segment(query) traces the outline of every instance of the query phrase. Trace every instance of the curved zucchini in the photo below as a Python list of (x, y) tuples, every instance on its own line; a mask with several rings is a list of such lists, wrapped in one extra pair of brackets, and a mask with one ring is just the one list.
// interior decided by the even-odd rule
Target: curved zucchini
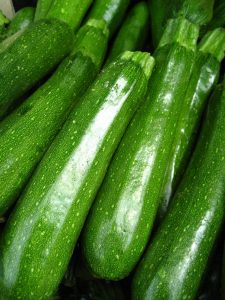
[(178, 15), (182, 15), (192, 22), (201, 25), (207, 24), (211, 20), (213, 13), (213, 8), (214, 0), (172, 0), (174, 1), (168, 0), (152, 0), (149, 2), (150, 4), (151, 19), (152, 27), (151, 25), (152, 31), (152, 35), (153, 41), (155, 46), (157, 46), (160, 40), (164, 30), (165, 25), (168, 19), (177, 17)]
[(35, 14), (35, 18), (34, 19), (35, 21), (45, 18), (54, 0), (38, 0), (37, 3)]
[(88, 266), (92, 273), (101, 278), (115, 280), (124, 278), (131, 272), (141, 256), (148, 241), (159, 204), (161, 187), (168, 162), (170, 152), (173, 142), (178, 117), (181, 111), (181, 102), (185, 94), (185, 88), (191, 74), (191, 68), (194, 61), (198, 30), (197, 26), (184, 19), (176, 19), (170, 21), (158, 49), (155, 54), (156, 66), (151, 78), (147, 100), (141, 107), (136, 114), (125, 134), (110, 166), (85, 227), (82, 245), (84, 256)]
[[(45, 17), (46, 18), (55, 18), (63, 21), (67, 23), (72, 29), (76, 31), (79, 27), (85, 14), (87, 11), (93, 0), (81, 0), (83, 1), (77, 0), (53, 0), (51, 4)], [(93, 17), (92, 19), (98, 19), (94, 17)]]
[(225, 145), (225, 85), (220, 85), (211, 99), (201, 135), (190, 164), (177, 191), (171, 208), (139, 265), (135, 274), (132, 287), (132, 298), (144, 300), (150, 299), (154, 300), (181, 299), (195, 299), (196, 294), (213, 247), (224, 220), (225, 204), (224, 198), (225, 190), (225, 157), (224, 153)]
[(97, 19), (103, 20), (107, 23), (110, 33), (110, 35), (113, 35), (121, 23), (129, 4), (130, 0), (96, 0), (94, 3), (88, 16), (88, 19), (92, 18)]
[(17, 32), (26, 28), (32, 23), (34, 19), (34, 15), (35, 11), (33, 7), (25, 7), (17, 12), (12, 21), (11, 21), (7, 30), (7, 36), (10, 36)]
[(99, 70), (105, 55), (107, 44), (108, 35), (103, 21), (90, 20), (79, 32), (75, 41), (74, 53), (65, 59), (51, 78), (28, 99), (13, 113), (0, 124), (0, 215), (4, 214), (17, 198), (38, 163), (56, 135), (62, 126), (68, 115), (72, 105), (74, 105), (95, 78)]
[(178, 123), (176, 127), (176, 134), (170, 156), (171, 158), (164, 180), (162, 191), (162, 200), (159, 209), (159, 219), (163, 218), (168, 209), (170, 200), (186, 168), (197, 134), (203, 111), (205, 107), (206, 101), (217, 81), (220, 73), (220, 64), (225, 55), (225, 29), (220, 28), (208, 33), (203, 39), (198, 47), (198, 51), (191, 78), (189, 83), (187, 89)]
[(121, 27), (116, 37), (108, 56), (107, 63), (108, 63), (115, 59), (117, 56), (126, 51), (134, 51), (141, 50), (147, 37), (148, 33), (148, 27), (150, 27), (149, 20), (150, 16), (149, 15), (149, 8), (146, 2), (139, 2), (129, 12), (127, 17)]
[(0, 83), (1, 87), (0, 92), (0, 121), (15, 100), (21, 96), (33, 86), (65, 57), (72, 50), (73, 37), (73, 33), (67, 25), (57, 20), (42, 20), (33, 24), (26, 30), (19, 37), (4, 50), (0, 52)]
[(148, 81), (154, 61), (148, 53), (133, 52), (127, 52), (101, 73), (94, 83), (72, 111), (64, 126), (44, 157), (18, 204), (6, 225), (1, 241), (0, 264), (3, 270), (0, 277), (0, 287), (2, 296), (10, 296), (14, 299), (47, 299), (55, 290), (63, 277), (89, 210), (103, 179), (112, 156), (134, 112), (147, 91)]

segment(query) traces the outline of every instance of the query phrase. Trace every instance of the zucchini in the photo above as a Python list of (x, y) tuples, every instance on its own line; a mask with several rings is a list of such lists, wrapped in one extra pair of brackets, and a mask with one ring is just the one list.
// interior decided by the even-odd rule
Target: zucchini
[(150, 16), (149, 15), (149, 10), (148, 6), (146, 2), (139, 2), (129, 12), (127, 17), (121, 27), (116, 37), (108, 56), (107, 63), (112, 61), (120, 54), (126, 51), (134, 51), (141, 50), (147, 37), (148, 33), (148, 27), (150, 27), (149, 20)]
[(10, 23), (7, 30), (7, 36), (10, 36), (17, 32), (26, 28), (32, 23), (34, 19), (34, 15), (35, 11), (33, 7), (25, 7), (17, 12), (13, 19)]
[[(77, 0), (53, 0), (51, 4), (49, 9), (45, 17), (46, 18), (55, 18), (63, 21), (67, 23), (72, 29), (76, 31), (79, 27), (85, 14), (87, 11), (93, 0), (81, 0), (83, 1)], [(98, 19), (93, 17), (92, 19)]]
[(21, 96), (33, 86), (60, 62), (72, 49), (73, 37), (73, 33), (67, 25), (57, 20), (42, 20), (33, 24), (11, 43), (4, 51), (0, 51), (0, 83), (1, 87), (0, 94), (0, 120), (1, 120), (15, 100)]
[(56, 289), (63, 277), (89, 210), (107, 169), (110, 160), (134, 112), (146, 93), (148, 81), (154, 61), (147, 53), (135, 52), (137, 53), (127, 52), (102, 72), (91, 87), (74, 108), (64, 126), (45, 155), (5, 227), (1, 242), (0, 253), (0, 263), (2, 270), (0, 277), (0, 287), (2, 296), (10, 296), (14, 299), (47, 299)]
[(184, 172), (194, 144), (202, 114), (205, 107), (206, 101), (217, 81), (220, 73), (220, 64), (224, 57), (225, 53), (225, 29), (220, 28), (208, 33), (201, 42), (198, 48), (198, 52), (190, 81), (188, 84), (187, 91), (184, 99), (183, 106), (176, 129), (176, 134), (170, 156), (171, 158), (164, 178), (164, 182), (162, 190), (162, 200), (159, 209), (159, 219), (163, 218), (168, 209), (170, 200)]
[(194, 62), (196, 44), (198, 35), (198, 27), (184, 19), (176, 19), (169, 22), (158, 49), (155, 54), (156, 66), (151, 78), (147, 100), (141, 107), (135, 116), (125, 134), (111, 164), (87, 222), (84, 231), (82, 245), (84, 257), (88, 267), (94, 275), (104, 279), (117, 280), (126, 277), (132, 270), (138, 261), (148, 241), (159, 203), (161, 187), (166, 169), (179, 115), (181, 111), (181, 102), (185, 94), (185, 88), (191, 74), (191, 69)]
[(202, 31), (203, 32), (215, 29), (216, 28), (221, 27), (225, 25), (225, 2), (220, 1), (222, 2), (217, 5), (219, 6), (215, 6), (213, 17), (213, 18), (210, 22)]
[(55, 0), (38, 0), (37, 3), (35, 14), (34, 20), (36, 21), (41, 19), (45, 18), (52, 4), (52, 2)]
[(172, 0), (174, 1), (168, 0), (151, 0), (150, 4), (152, 36), (154, 45), (157, 46), (163, 33), (165, 25), (168, 19), (177, 17), (178, 15), (182, 15), (192, 22), (199, 25), (203, 25), (208, 23), (211, 19), (213, 15), (213, 8), (214, 0)]
[(107, 30), (103, 21), (91, 20), (78, 32), (73, 53), (73, 54), (65, 59), (50, 79), (29, 98), (13, 113), (0, 124), (0, 150), (1, 154), (0, 159), (0, 215), (4, 214), (17, 198), (38, 163), (62, 126), (71, 108), (85, 91), (95, 78), (99, 70), (105, 55), (107, 44)]
[(129, 4), (130, 0), (96, 0), (93, 5), (88, 16), (88, 19), (92, 18), (97, 19), (103, 20), (107, 23), (110, 33), (111, 37), (113, 35), (119, 26), (124, 16)]
[(225, 189), (224, 183), (225, 177), (225, 158), (224, 154), (225, 144), (225, 84), (218, 87), (210, 101), (208, 110), (198, 143), (190, 164), (177, 191), (171, 207), (143, 258), (139, 264), (133, 280), (132, 289), (132, 299), (150, 299), (154, 300), (158, 299), (162, 300), (167, 299), (195, 299), (196, 294), (206, 267), (210, 255), (219, 232), (223, 224), (225, 208), (225, 203), (224, 199)]

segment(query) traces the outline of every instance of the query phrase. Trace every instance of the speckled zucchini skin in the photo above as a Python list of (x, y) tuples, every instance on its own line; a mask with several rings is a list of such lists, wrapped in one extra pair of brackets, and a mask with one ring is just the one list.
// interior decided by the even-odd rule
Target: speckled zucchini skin
[(105, 70), (97, 79), (71, 113), (69, 118), (41, 162), (30, 183), (21, 198), (14, 212), (7, 223), (1, 240), (0, 263), (2, 270), (0, 277), (0, 286), (2, 295), (10, 295), (12, 299), (46, 299), (55, 291), (65, 272), (77, 240), (93, 200), (106, 172), (108, 165), (125, 129), (138, 105), (146, 93), (148, 80), (153, 64), (153, 60), (148, 53), (132, 53), (128, 52)]
[(9, 46), (4, 51), (0, 52), (0, 83), (1, 87), (0, 92), (0, 119), (4, 116), (11, 104), (18, 98), (33, 86), (54, 67), (71, 51), (73, 42), (73, 34), (69, 27), (64, 23), (57, 20), (43, 20), (32, 25)]
[[(14, 202), (22, 190), (36, 166), (60, 129), (69, 113), (71, 108), (78, 100), (95, 78), (103, 61), (107, 47), (108, 35), (105, 31), (105, 27), (97, 27), (101, 22), (95, 21), (94, 26), (90, 25), (91, 21), (80, 30), (75, 41), (74, 51), (73, 55), (65, 59), (51, 78), (28, 99), (13, 113), (0, 124), (0, 150), (1, 154), (0, 159), (0, 215), (3, 215)], [(88, 52), (85, 50), (88, 46)]]
[(88, 16), (88, 19), (92, 19), (91, 18), (103, 20), (106, 22), (110, 31), (110, 35), (113, 35), (121, 23), (127, 9), (130, 2), (130, 0), (95, 0), (90, 12)]
[(185, 170), (193, 148), (203, 111), (207, 100), (218, 79), (220, 71), (220, 64), (225, 54), (225, 29), (220, 28), (213, 31), (205, 36), (199, 46), (199, 50), (196, 58), (191, 77), (186, 93), (178, 123), (176, 129), (176, 134), (171, 152), (171, 157), (169, 166), (168, 166), (164, 181), (164, 186), (162, 196), (162, 200), (159, 209), (159, 219), (162, 219), (167, 212), (170, 200), (175, 191), (177, 186), (181, 179)]
[(155, 237), (149, 247), (138, 267), (135, 275), (132, 287), (133, 295), (133, 299), (141, 299), (164, 300), (171, 299), (175, 300), (186, 299), (194, 299), (209, 258), (212, 249), (224, 219), (225, 203), (224, 195), (225, 193), (225, 155), (224, 151), (225, 147), (225, 86), (223, 85), (218, 87), (214, 95), (211, 99), (203, 129), (191, 162), (185, 175), (177, 191), (171, 208)]
[(127, 17), (121, 27), (118, 33), (112, 46), (109, 54), (107, 59), (107, 63), (108, 63), (115, 59), (119, 55), (125, 51), (134, 51), (141, 50), (143, 46), (149, 32), (150, 22), (149, 8), (147, 2), (140, 2), (134, 6), (130, 11)]
[[(55, 0), (53, 1), (52, 1), (47, 13), (45, 17), (43, 18), (55, 18), (63, 21), (67, 23), (72, 29), (76, 31), (79, 27), (85, 14), (93, 1), (94, 0), (81, 0), (83, 1), (77, 0)], [(98, 19), (94, 17), (93, 17), (92, 19)]]
[(162, 44), (155, 54), (156, 66), (151, 78), (147, 100), (141, 107), (136, 114), (125, 134), (110, 166), (89, 217), (84, 232), (82, 246), (85, 259), (90, 270), (97, 276), (101, 278), (115, 280), (122, 279), (130, 273), (138, 261), (148, 241), (159, 204), (162, 183), (168, 163), (179, 114), (180, 114), (186, 86), (191, 74), (191, 69), (194, 61), (198, 30), (193, 24), (181, 19), (171, 21), (162, 40)]
[(12, 21), (11, 21), (7, 30), (7, 36), (10, 36), (20, 30), (24, 30), (26, 28), (33, 22), (34, 18), (35, 9), (32, 7), (25, 7), (17, 12)]

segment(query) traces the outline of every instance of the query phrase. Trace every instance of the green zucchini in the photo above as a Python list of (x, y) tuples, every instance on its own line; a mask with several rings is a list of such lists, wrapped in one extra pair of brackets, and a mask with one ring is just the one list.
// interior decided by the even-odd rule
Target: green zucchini
[(138, 261), (148, 241), (159, 203), (161, 187), (166, 169), (178, 119), (181, 109), (181, 102), (185, 94), (185, 89), (191, 73), (191, 69), (194, 62), (196, 44), (198, 35), (198, 27), (184, 19), (176, 19), (169, 22), (158, 49), (155, 54), (156, 66), (151, 78), (147, 100), (141, 107), (135, 116), (125, 134), (111, 164), (87, 222), (84, 232), (82, 243), (83, 253), (88, 267), (94, 275), (104, 279), (117, 280), (126, 277), (132, 270)]
[(107, 63), (111, 62), (113, 60), (120, 54), (126, 51), (134, 51), (141, 50), (147, 37), (148, 33), (148, 27), (150, 27), (149, 20), (150, 19), (148, 6), (146, 2), (140, 2), (134, 6), (129, 12), (127, 17), (121, 27), (118, 33), (108, 56)]
[(203, 30), (203, 32), (205, 31), (212, 30), (216, 28), (221, 27), (225, 25), (225, 2), (221, 2), (218, 6), (215, 6), (213, 17), (213, 18), (207, 26), (205, 26), (205, 30)]
[(90, 20), (84, 27), (79, 30), (75, 43), (73, 54), (65, 59), (50, 79), (29, 98), (13, 113), (0, 124), (0, 194), (0, 215), (4, 214), (17, 198), (38, 163), (62, 126), (71, 108), (85, 91), (95, 78), (99, 70), (105, 55), (108, 37), (108, 31), (104, 22), (96, 20)]
[[(46, 18), (55, 18), (63, 21), (67, 23), (72, 29), (76, 31), (79, 27), (85, 14), (87, 11), (93, 0), (81, 0), (83, 1), (77, 0), (53, 0), (51, 4), (45, 17)], [(99, 19), (97, 18), (93, 17), (92, 19)]]
[(96, 0), (93, 5), (88, 16), (88, 19), (92, 18), (96, 19), (105, 20), (108, 26), (110, 33), (110, 35), (113, 35), (118, 28), (124, 16), (129, 4), (130, 0)]
[(33, 7), (25, 7), (17, 12), (13, 19), (10, 23), (7, 30), (7, 36), (10, 36), (17, 32), (26, 28), (32, 23), (34, 19), (34, 15), (35, 11)]
[(182, 15), (192, 22), (199, 25), (203, 25), (208, 23), (211, 19), (213, 15), (213, 8), (214, 0), (172, 0), (174, 1), (168, 0), (152, 0), (148, 2), (150, 3), (152, 36), (153, 40), (155, 46), (157, 46), (163, 33), (165, 25), (168, 19), (177, 17), (178, 15)]
[(218, 87), (210, 101), (210, 103), (198, 144), (186, 173), (177, 191), (171, 208), (140, 263), (139, 264), (133, 280), (132, 289), (132, 299), (139, 299), (164, 300), (171, 299), (175, 300), (186, 299), (195, 299), (196, 294), (206, 267), (210, 255), (224, 220), (225, 204), (224, 198), (225, 190), (225, 158), (224, 154), (225, 144), (225, 84)]
[(26, 30), (12, 43), (3, 51), (0, 51), (0, 83), (1, 87), (0, 94), (0, 120), (4, 116), (9, 108), (17, 98), (21, 96), (33, 86), (54, 67), (71, 51), (73, 42), (73, 34), (69, 27), (64, 23), (57, 20), (42, 20), (33, 24)]
[(154, 62), (148, 53), (133, 52), (125, 52), (117, 61), (107, 67), (100, 75), (72, 111), (64, 126), (42, 160), (9, 220), (6, 225), (2, 237), (0, 251), (0, 264), (2, 268), (0, 275), (0, 289), (3, 296), (10, 296), (14, 299), (47, 299), (55, 290), (63, 277), (89, 210), (103, 179), (112, 156), (133, 114), (146, 92), (149, 78)]
[(206, 101), (217, 81), (220, 73), (220, 64), (225, 55), (225, 29), (220, 28), (208, 33), (201, 42), (198, 48), (199, 50), (197, 55), (190, 82), (189, 82), (178, 123), (176, 127), (176, 134), (170, 156), (171, 157), (164, 180), (162, 191), (162, 200), (159, 209), (159, 219), (163, 218), (168, 209), (170, 200), (184, 172), (194, 144), (202, 114), (205, 107)]
[(52, 4), (52, 2), (55, 0), (38, 0), (37, 3), (35, 15), (34, 21), (35, 19), (35, 21), (45, 18)]

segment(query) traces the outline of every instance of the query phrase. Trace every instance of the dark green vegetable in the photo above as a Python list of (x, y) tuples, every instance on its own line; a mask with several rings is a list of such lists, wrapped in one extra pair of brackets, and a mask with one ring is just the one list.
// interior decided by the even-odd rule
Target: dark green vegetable
[(148, 241), (159, 204), (161, 188), (176, 130), (176, 126), (181, 109), (187, 83), (191, 74), (191, 69), (194, 62), (196, 44), (198, 35), (198, 27), (184, 19), (176, 19), (169, 22), (158, 49), (155, 54), (156, 66), (151, 79), (147, 100), (141, 107), (135, 116), (125, 134), (110, 166), (102, 186), (99, 192), (84, 231), (83, 245), (83, 253), (88, 266), (93, 273), (101, 278), (116, 280), (126, 277), (132, 270), (138, 261)]
[(43, 20), (33, 24), (18, 37), (16, 39), (13, 43), (0, 53), (0, 83), (1, 87), (0, 92), (0, 120), (4, 116), (8, 109), (15, 100), (21, 96), (33, 86), (54, 67), (71, 51), (73, 42), (73, 34), (69, 27), (64, 23), (57, 20)]
[(124, 16), (130, 1), (131, 0), (95, 0), (95, 1), (91, 10), (88, 16), (88, 19), (92, 18), (96, 19), (105, 20), (109, 28), (111, 36), (112, 35), (113, 35), (123, 19)]
[(0, 215), (4, 214), (16, 199), (22, 190), (36, 166), (60, 129), (69, 113), (72, 105), (76, 103), (80, 96), (86, 92), (86, 90), (95, 78), (99, 70), (105, 55), (107, 44), (108, 34), (104, 21), (90, 20), (78, 33), (75, 43), (74, 51), (73, 55), (66, 58), (59, 67), (52, 77), (28, 99), (13, 113), (0, 124)]
[(6, 26), (9, 22), (9, 21), (0, 9), (0, 42), (6, 38), (6, 34), (7, 30), (6, 31)]
[(54, 0), (38, 0), (37, 3), (37, 5), (35, 15), (35, 21), (45, 18)]
[(17, 12), (12, 21), (11, 21), (7, 30), (7, 36), (10, 36), (17, 32), (26, 28), (32, 23), (34, 19), (34, 15), (35, 11), (33, 7), (25, 7)]
[(210, 22), (203, 30), (203, 32), (210, 30), (212, 30), (216, 28), (221, 27), (225, 25), (225, 2), (224, 2), (220, 1), (222, 2), (217, 6), (216, 4), (215, 7), (213, 15), (213, 19)]
[[(47, 13), (45, 17), (43, 18), (55, 18), (63, 21), (67, 23), (72, 29), (76, 31), (79, 27), (85, 14), (87, 11), (93, 0), (81, 0), (83, 1), (77, 0), (55, 0), (53, 1), (52, 1)], [(47, 0), (46, 6), (43, 10), (47, 9), (48, 3), (49, 3)], [(92, 20), (93, 19), (98, 19), (93, 16)]]
[(174, 1), (168, 0), (152, 0), (148, 2), (151, 3), (150, 4), (152, 36), (153, 40), (155, 46), (157, 46), (163, 33), (165, 25), (168, 19), (176, 17), (179, 15), (183, 15), (190, 21), (199, 25), (203, 25), (208, 23), (211, 19), (213, 14), (213, 8), (214, 0), (172, 0)]
[(171, 208), (160, 228), (145, 254), (136, 271), (132, 287), (133, 299), (140, 299), (163, 300), (171, 299), (175, 300), (186, 299), (195, 299), (197, 291), (215, 241), (223, 223), (225, 208), (225, 155), (224, 151), (225, 147), (225, 84), (219, 86), (210, 101), (210, 103), (201, 135), (192, 159), (187, 171), (177, 191)]
[(149, 12), (149, 8), (146, 2), (140, 2), (134, 6), (130, 11), (121, 28), (117, 35), (115, 40), (113, 44), (108, 57), (107, 62), (108, 63), (116, 58), (120, 54), (126, 51), (132, 51), (141, 50), (143, 46), (149, 32), (148, 27), (150, 27), (149, 20), (150, 19)]
[(94, 199), (98, 189), (101, 184), (112, 156), (134, 112), (146, 93), (149, 77), (154, 63), (149, 54), (138, 52), (125, 52), (121, 58), (104, 70), (84, 96), (78, 103), (55, 140), (42, 160), (37, 170), (5, 227), (1, 242), (0, 263), (2, 270), (0, 277), (0, 288), (2, 296), (9, 295), (14, 299), (47, 299), (55, 291), (65, 272), (86, 217)]
[(178, 123), (176, 127), (176, 132), (170, 156), (171, 157), (164, 180), (162, 191), (162, 200), (159, 209), (159, 215), (160, 219), (164, 216), (168, 208), (170, 200), (186, 168), (195, 140), (198, 130), (202, 114), (205, 107), (206, 101), (218, 79), (220, 71), (220, 64), (225, 54), (225, 29), (220, 28), (208, 33), (203, 39), (198, 48), (199, 50), (196, 59), (191, 78), (189, 83), (187, 89)]

